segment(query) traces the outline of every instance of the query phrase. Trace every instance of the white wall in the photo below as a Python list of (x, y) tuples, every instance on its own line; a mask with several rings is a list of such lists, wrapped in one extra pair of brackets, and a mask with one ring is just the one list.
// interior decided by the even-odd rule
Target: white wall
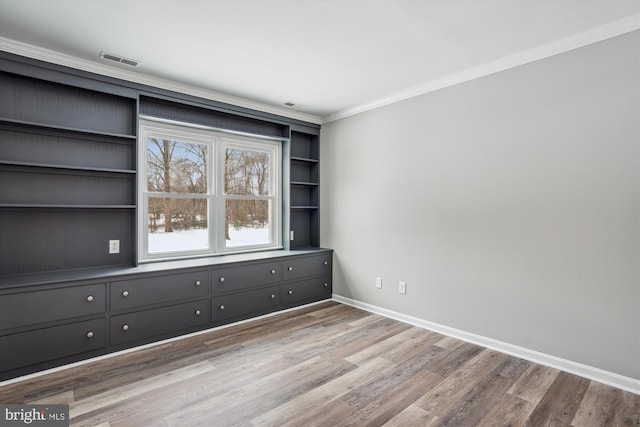
[[(335, 294), (640, 380), (640, 106), (639, 31), (323, 125), (321, 144), (321, 200), (322, 246), (335, 249), (334, 292)], [(407, 295), (398, 294), (398, 280), (407, 281)], [(376, 276), (384, 278), (383, 290), (374, 288)]]

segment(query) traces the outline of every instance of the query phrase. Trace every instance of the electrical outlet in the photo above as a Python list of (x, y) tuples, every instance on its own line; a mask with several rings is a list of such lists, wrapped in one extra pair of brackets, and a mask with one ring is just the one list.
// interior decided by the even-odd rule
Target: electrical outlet
[(294, 232), (294, 230), (290, 230), (290, 233), (289, 240), (292, 241), (295, 239)]
[(109, 254), (116, 254), (120, 253), (120, 241), (118, 240), (109, 240)]
[(376, 280), (376, 288), (377, 288), (381, 289), (382, 287), (382, 279), (381, 277), (377, 277)]
[(399, 287), (398, 289), (400, 294), (406, 294), (406, 282), (400, 281), (399, 283)]

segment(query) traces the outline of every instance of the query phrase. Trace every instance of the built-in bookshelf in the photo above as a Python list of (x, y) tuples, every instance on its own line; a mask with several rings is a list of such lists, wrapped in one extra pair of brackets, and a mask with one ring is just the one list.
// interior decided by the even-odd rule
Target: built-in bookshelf
[[(319, 247), (319, 125), (86, 72), (0, 52), (0, 196), (0, 277), (8, 278), (32, 274), (137, 265), (137, 190), (138, 116), (143, 115), (289, 140), (285, 143), (288, 168), (284, 168), (288, 188), (282, 203), (288, 208), (282, 219), (291, 239), (283, 247), (293, 249)], [(119, 252), (110, 251), (111, 240), (119, 240)]]
[[(130, 98), (9, 73), (0, 73), (0, 158), (0, 234), (5, 244), (0, 245), (0, 275), (13, 275), (48, 271), (135, 264), (133, 249), (136, 201), (135, 192), (136, 170), (136, 98)], [(109, 240), (120, 240), (120, 253), (109, 253)]]
[(290, 245), (291, 249), (307, 247), (319, 247), (319, 193), (320, 189), (319, 172), (319, 136), (292, 130), (290, 138), (290, 221)]

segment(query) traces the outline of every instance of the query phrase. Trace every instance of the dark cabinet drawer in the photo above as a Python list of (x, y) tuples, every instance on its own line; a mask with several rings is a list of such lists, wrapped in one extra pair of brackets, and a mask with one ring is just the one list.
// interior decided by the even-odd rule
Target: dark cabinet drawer
[(283, 261), (283, 279), (284, 281), (297, 279), (307, 277), (330, 274), (332, 267), (332, 258), (331, 253), (323, 253), (318, 255), (306, 256), (290, 258), (285, 258)]
[(272, 287), (270, 288), (247, 291), (235, 294), (218, 297), (212, 299), (212, 321), (217, 322), (222, 320), (231, 319), (255, 313), (263, 313), (279, 307), (279, 287)]
[(233, 267), (223, 268), (213, 270), (212, 277), (212, 294), (217, 295), (232, 292), (261, 285), (265, 285), (279, 283), (281, 276), (281, 262), (270, 262), (268, 263), (249, 263), (237, 265)]
[(310, 302), (323, 299), (330, 298), (332, 294), (332, 288), (330, 275), (329, 276), (321, 277), (299, 281), (281, 285), (280, 301), (284, 305), (305, 301)]
[(110, 286), (111, 310), (118, 310), (192, 298), (208, 296), (208, 270), (150, 277), (113, 282)]
[(110, 344), (115, 345), (140, 340), (183, 330), (207, 324), (209, 320), (209, 299), (203, 300), (125, 314), (111, 317), (110, 326)]
[(106, 308), (105, 284), (92, 284), (79, 286), (10, 294), (0, 296), (0, 329), (8, 329), (41, 323), (61, 320), (88, 315), (104, 313)]
[(107, 345), (105, 318), (92, 320), (36, 330), (28, 332), (4, 336), (0, 337), (0, 370), (5, 371), (77, 354), (103, 348)]

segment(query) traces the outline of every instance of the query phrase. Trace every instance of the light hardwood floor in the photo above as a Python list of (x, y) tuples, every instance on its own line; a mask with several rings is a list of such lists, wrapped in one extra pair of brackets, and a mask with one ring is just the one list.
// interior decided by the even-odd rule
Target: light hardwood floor
[(0, 387), (0, 403), (70, 403), (71, 425), (104, 427), (193, 426), (520, 426), (640, 426), (640, 396), (569, 374), (333, 302), (328, 302), (211, 332)]

